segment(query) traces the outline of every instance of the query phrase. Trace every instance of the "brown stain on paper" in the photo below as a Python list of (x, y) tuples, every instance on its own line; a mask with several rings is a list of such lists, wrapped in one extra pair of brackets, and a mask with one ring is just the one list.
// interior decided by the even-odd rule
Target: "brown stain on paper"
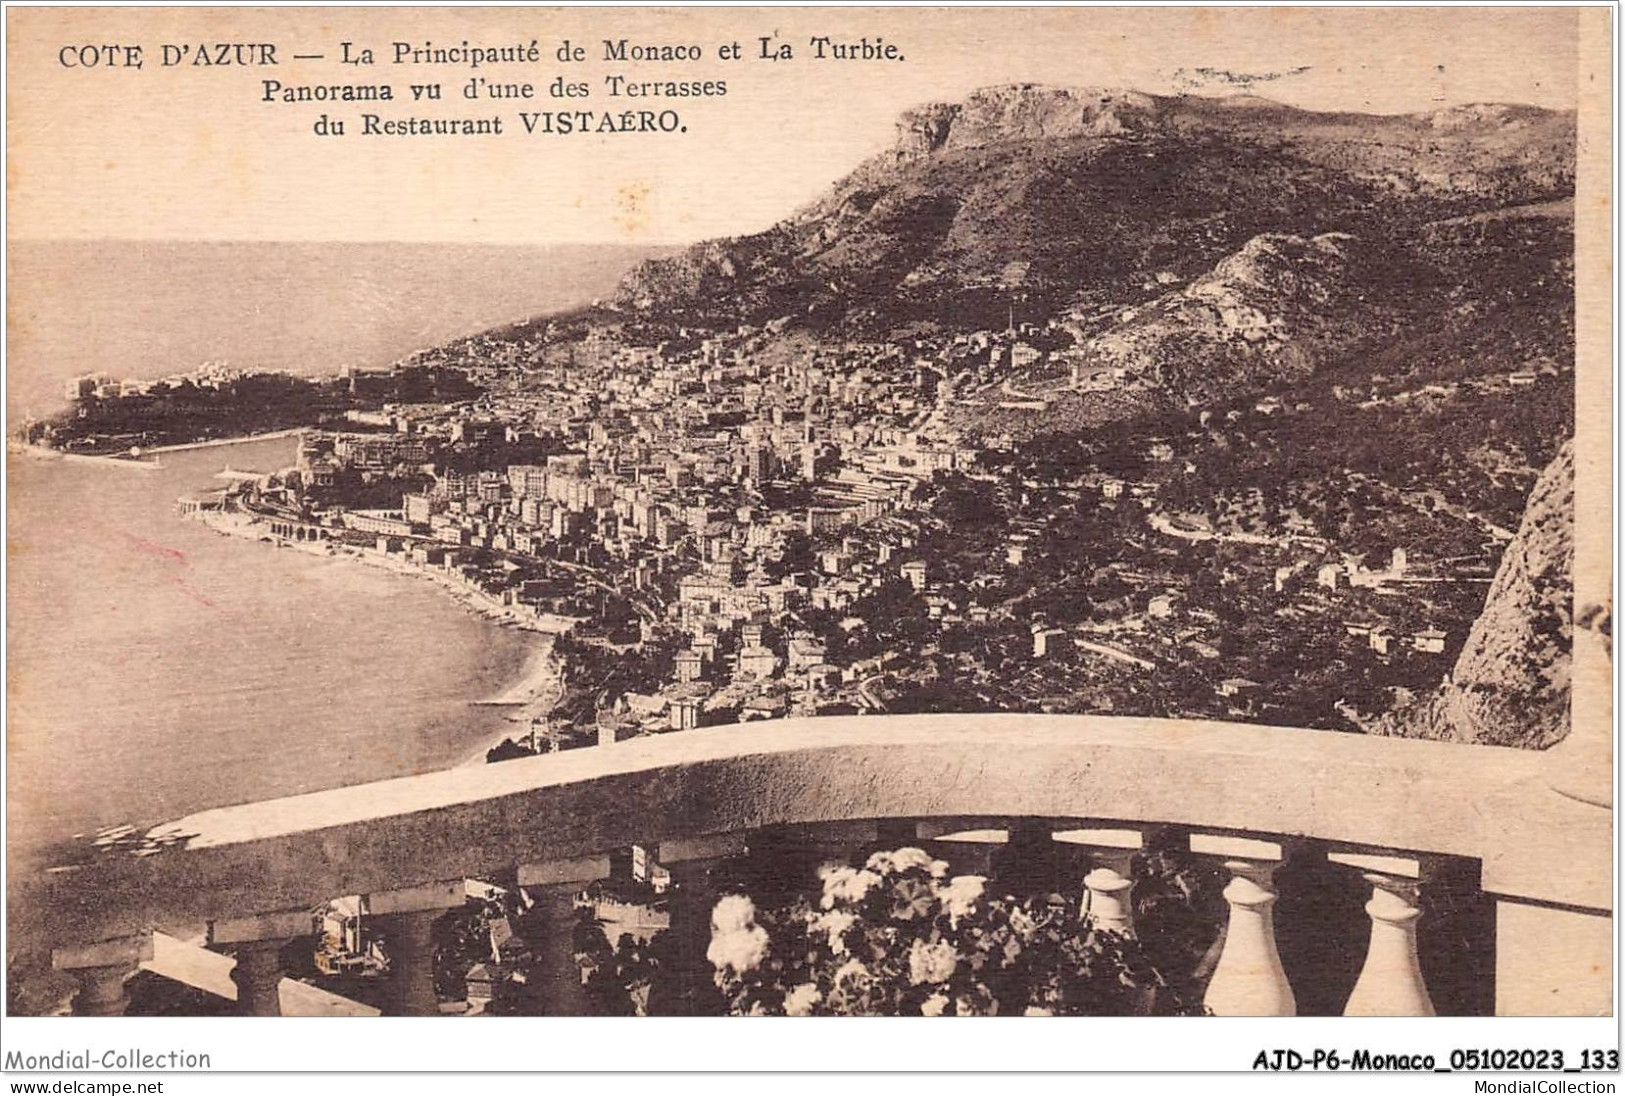
[(638, 238), (650, 228), (651, 220), (648, 200), (652, 192), (650, 185), (642, 180), (621, 185), (616, 192), (614, 202), (616, 209), (614, 222), (624, 235), (630, 238)]

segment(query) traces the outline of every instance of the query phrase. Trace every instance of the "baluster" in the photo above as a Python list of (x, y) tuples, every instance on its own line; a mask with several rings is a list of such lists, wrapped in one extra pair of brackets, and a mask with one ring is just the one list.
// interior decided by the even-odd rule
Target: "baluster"
[(1094, 869), (1086, 875), (1083, 882), (1089, 894), (1087, 921), (1094, 928), (1127, 936), (1135, 935), (1131, 897), (1133, 882), (1124, 872), (1113, 866), (1102, 866)]
[(78, 988), (71, 1001), (72, 1014), (82, 1016), (121, 1016), (130, 1005), (124, 982), (154, 955), (152, 934), (145, 934), (56, 949), (52, 953), (52, 968), (67, 972), (75, 978)]
[(1144, 846), (1144, 835), (1141, 830), (1119, 829), (1080, 829), (1057, 832), (1053, 835), (1056, 842), (1081, 846), (1093, 866), (1083, 879), (1088, 901), (1083, 914), (1087, 923), (1094, 928), (1127, 936), (1134, 936), (1132, 890), (1134, 885), (1132, 875), (1133, 858)]
[(426, 1016), (439, 1014), (438, 999), (435, 989), (433, 963), (433, 926), (445, 911), (430, 909), (383, 915), (377, 917), (390, 963), (390, 973), (386, 982), (382, 1013), (393, 1016)]
[(587, 884), (610, 877), (611, 859), (607, 855), (520, 865), (517, 873), (518, 883), (533, 903), (521, 920), (520, 930), (534, 958), (530, 988), (536, 992), (536, 1004), (542, 1015), (563, 1016), (591, 1015), (591, 1009), (575, 947), (576, 897)]
[(463, 907), (467, 899), (465, 883), (460, 879), (395, 891), (370, 894), (363, 897), (362, 915), (377, 918), (383, 933), (390, 966), (382, 1012), (386, 1015), (422, 1016), (440, 1014), (435, 984), (433, 930), (436, 923), (447, 911)]
[(1419, 965), (1416, 940), (1416, 924), (1422, 913), (1419, 907), (1420, 867), (1417, 861), (1404, 858), (1333, 852), (1327, 859), (1361, 869), (1363, 878), (1374, 886), (1371, 898), (1364, 907), (1371, 920), (1370, 942), (1363, 967), (1343, 1013), (1352, 1016), (1431, 1016), (1435, 1014)]
[(1007, 842), (991, 854), (992, 880), (1008, 893), (1023, 895), (1045, 893), (1059, 889), (1059, 868), (1056, 844), (1049, 825), (1035, 819), (1020, 819), (1009, 825)]
[(286, 940), (263, 940), (246, 942), (238, 946), (235, 953), (236, 961), (230, 976), (237, 989), (237, 1012), (242, 1015), (259, 1016), (281, 1016), (280, 986), (283, 979), (283, 967), (280, 951)]
[(1218, 1016), (1288, 1016), (1297, 1014), (1295, 997), (1283, 970), (1275, 939), (1272, 910), (1277, 897), (1272, 878), (1282, 859), (1282, 848), (1278, 844), (1245, 838), (1192, 834), (1192, 853), (1221, 856), (1232, 877), (1223, 894), (1230, 908), (1220, 957), (1203, 1000), (1209, 1011)]
[(280, 989), (284, 974), (280, 951), (291, 939), (314, 936), (314, 916), (309, 909), (294, 909), (212, 922), (209, 927), (209, 939), (212, 946), (235, 946), (236, 964), (230, 976), (238, 991), (237, 1002), (239, 1014), (257, 1016), (282, 1016)]

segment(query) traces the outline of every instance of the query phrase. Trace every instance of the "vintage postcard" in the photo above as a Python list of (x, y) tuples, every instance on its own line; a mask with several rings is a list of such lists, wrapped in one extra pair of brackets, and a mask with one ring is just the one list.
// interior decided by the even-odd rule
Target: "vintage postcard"
[[(727, 1017), (1609, 1017), (1613, 1014), (1611, 10), (1548, 8), (8, 8), (7, 45), (6, 1011), (10, 1016)], [(1617, 1043), (1435, 1043), (1361, 1068), (1616, 1069)], [(194, 1048), (16, 1059), (8, 1069), (163, 1071), (223, 1067)], [(1233, 1040), (1191, 1053), (1202, 1068), (1283, 1068)]]

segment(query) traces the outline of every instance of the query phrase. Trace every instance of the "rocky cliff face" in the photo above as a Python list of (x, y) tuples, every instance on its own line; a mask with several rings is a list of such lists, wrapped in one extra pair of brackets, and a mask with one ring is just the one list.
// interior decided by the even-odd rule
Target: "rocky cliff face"
[(1015, 140), (1058, 140), (1080, 137), (1098, 137), (1148, 131), (1159, 123), (1162, 99), (1133, 91), (1091, 88), (1052, 88), (1033, 85), (1011, 85), (977, 90), (962, 103), (936, 103), (904, 113), (898, 124), (897, 153), (904, 157), (927, 155), (945, 150), (974, 148)]
[(1543, 749), (1563, 739), (1569, 731), (1570, 668), (1573, 637), (1572, 578), (1574, 548), (1574, 459), (1571, 439), (1548, 466), (1531, 493), (1522, 525), (1506, 550), (1486, 602), (1449, 679), (1434, 696), (1386, 718), (1376, 731), (1389, 735)]
[(1360, 289), (1355, 238), (1340, 233), (1307, 238), (1286, 234), (1260, 234), (1189, 285), (1121, 315), (1119, 323), (1082, 343), (1077, 355), (1084, 369), (1125, 369), (1146, 383), (1176, 390), (1189, 400), (1217, 398), (1237, 381), (1295, 379), (1308, 373), (1320, 356), (1319, 347), (1339, 334), (1336, 317), (1347, 315)]

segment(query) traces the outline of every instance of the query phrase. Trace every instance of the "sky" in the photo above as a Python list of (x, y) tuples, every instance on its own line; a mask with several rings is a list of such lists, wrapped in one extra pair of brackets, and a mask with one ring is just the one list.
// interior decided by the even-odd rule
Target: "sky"
[[(1575, 106), (1578, 18), (1574, 9), (1149, 9), (1076, 8), (974, 9), (69, 9), (7, 10), (9, 238), (457, 242), (470, 243), (677, 243), (762, 229), (813, 198), (867, 157), (890, 146), (898, 114), (921, 103), (957, 99), (980, 86), (1019, 82), (1218, 95), (1246, 91), (1309, 109), (1401, 113), (1475, 102), (1519, 102), (1566, 110)], [(517, 111), (618, 110), (675, 105), (687, 133), (525, 136)], [(390, 64), (392, 42), (459, 44), (540, 44), (537, 64), (429, 67)], [(505, 136), (483, 138), (356, 137), (363, 109), (386, 116), (505, 117)], [(161, 66), (162, 46), (221, 41), (276, 44), (277, 68)], [(266, 103), (261, 82), (269, 77), (289, 86), (389, 82), (398, 98), (379, 104)], [(614, 72), (636, 79), (724, 80), (727, 96), (669, 101), (608, 99), (602, 80)], [(629, 42), (694, 44), (704, 52), (699, 63), (606, 63), (602, 42), (625, 37)], [(143, 45), (143, 68), (64, 68), (62, 47), (106, 43)], [(896, 44), (903, 61), (818, 61), (806, 44), (818, 36)], [(537, 98), (524, 102), (469, 101), (461, 91), (472, 76), (533, 84)], [(350, 136), (316, 137), (311, 125), (322, 112), (350, 119)], [(338, 64), (343, 41), (374, 50), (381, 63), (370, 67)], [(589, 85), (587, 99), (551, 99), (547, 87), (557, 76)], [(793, 61), (757, 60), (761, 35), (793, 46)], [(409, 84), (442, 83), (442, 101), (414, 108)], [(586, 61), (559, 63), (554, 56), (562, 39), (586, 47)], [(743, 59), (722, 60), (717, 48), (737, 40)], [(322, 54), (323, 61), (293, 61), (292, 54)]]

